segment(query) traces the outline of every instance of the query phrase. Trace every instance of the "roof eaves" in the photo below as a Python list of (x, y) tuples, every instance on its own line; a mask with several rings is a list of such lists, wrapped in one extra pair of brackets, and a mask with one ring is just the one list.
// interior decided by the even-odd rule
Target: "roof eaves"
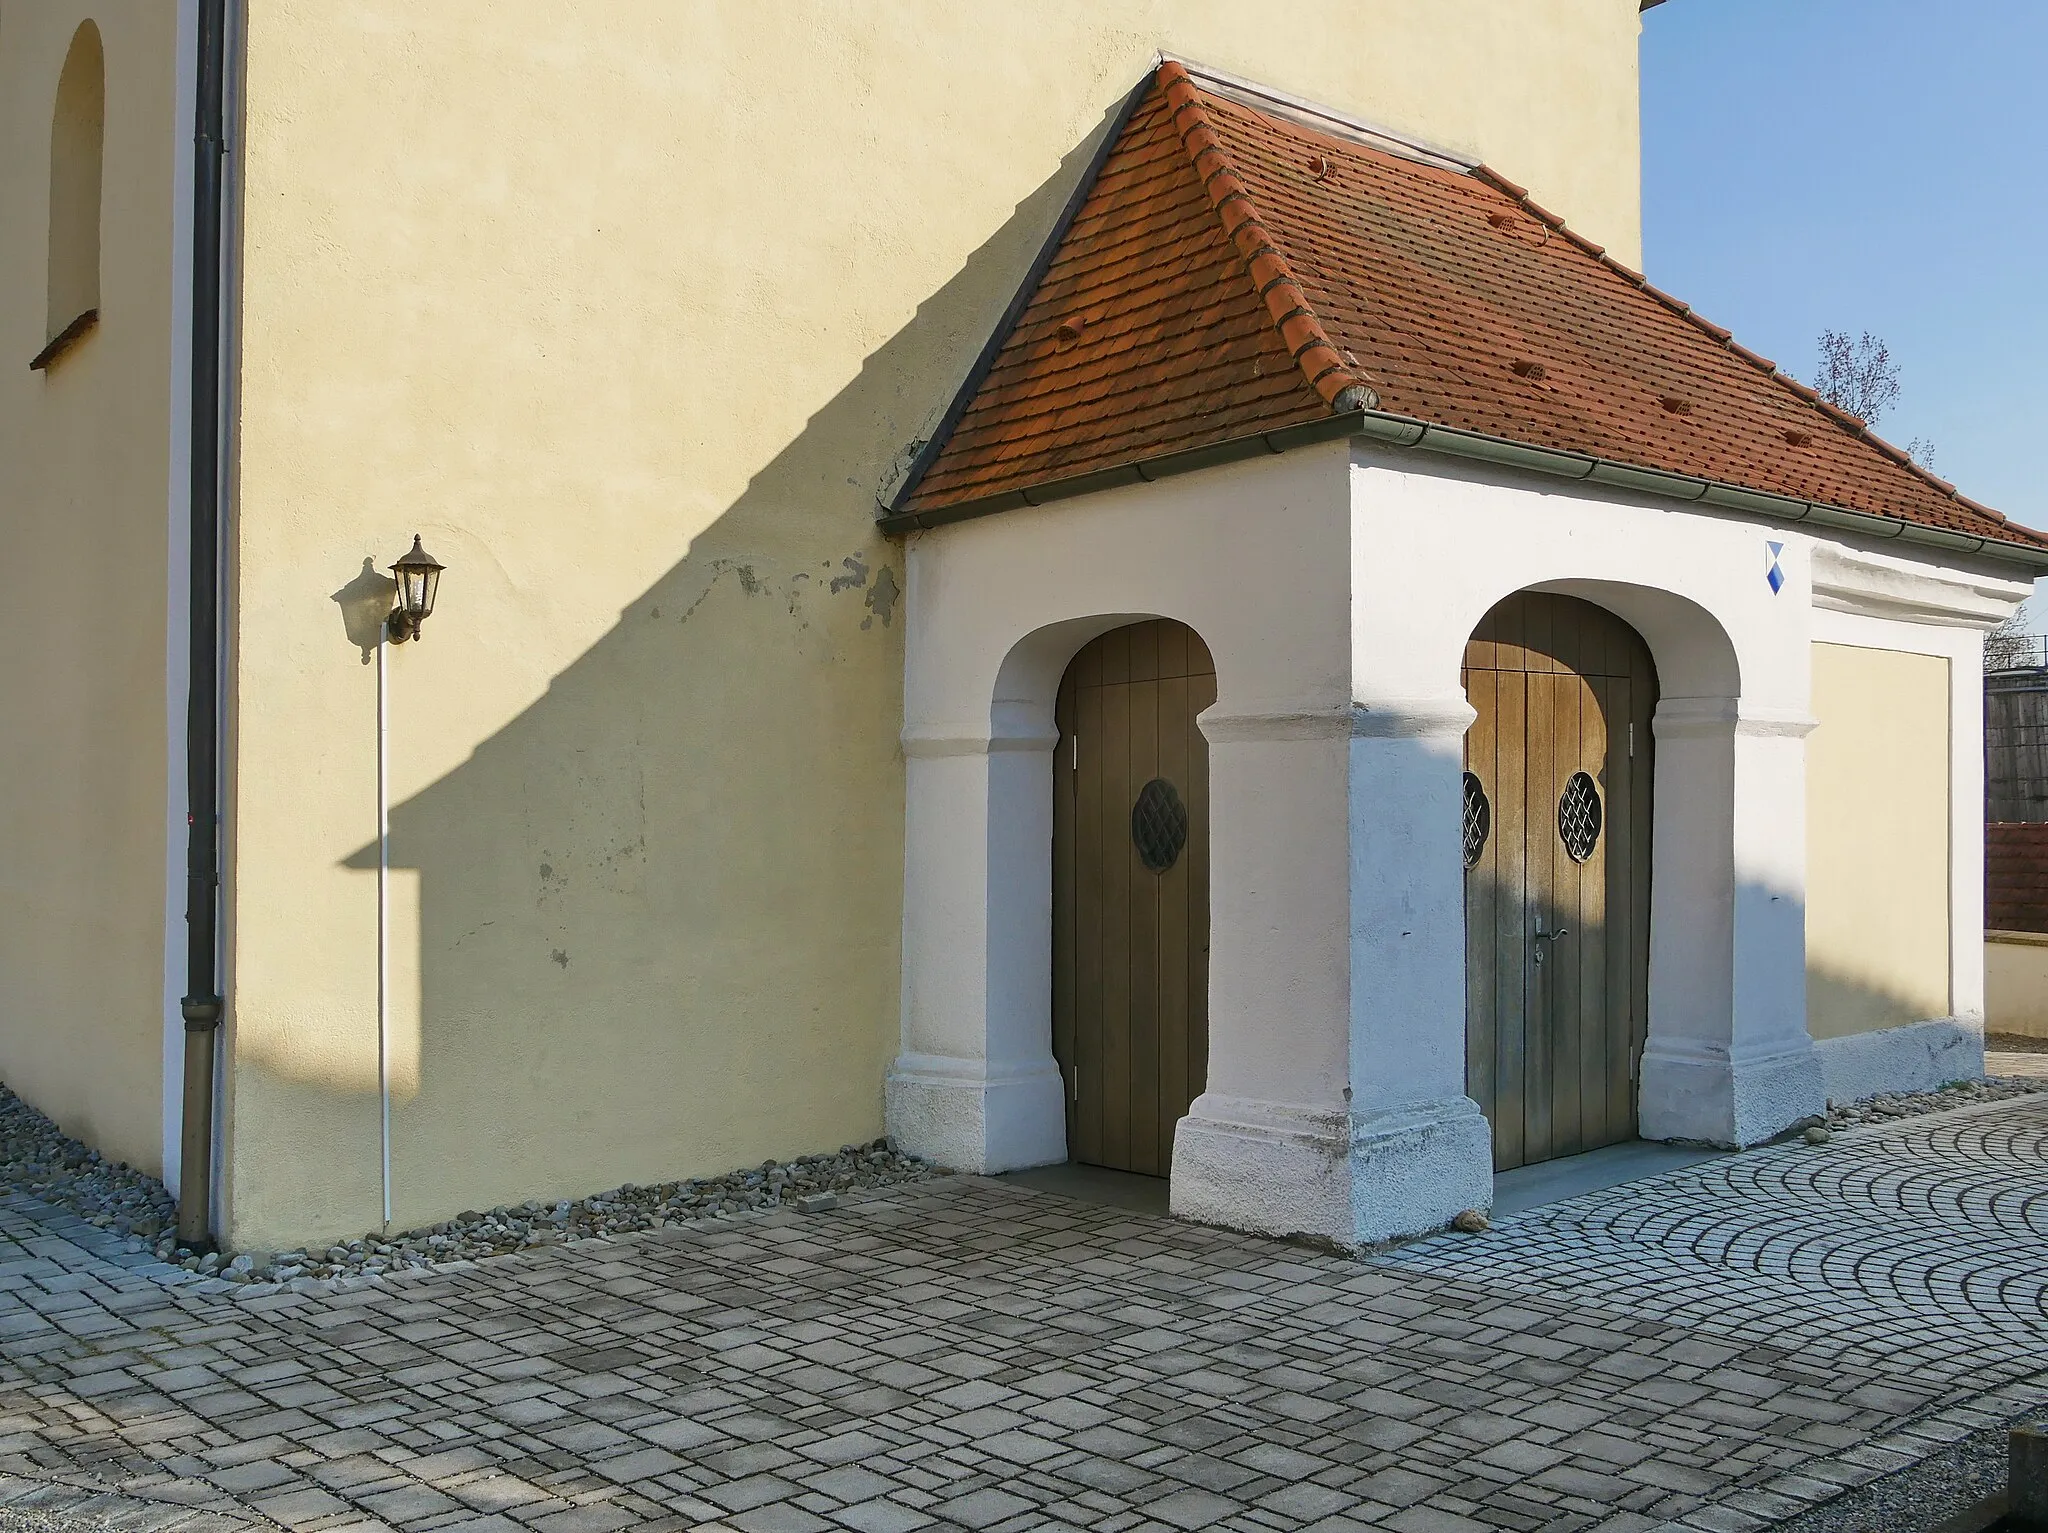
[(1375, 411), (1362, 411), (1356, 415), (1358, 436), (1390, 445), (1450, 454), (1714, 507), (1776, 521), (1808, 523), (2036, 569), (2048, 569), (2048, 544), (2019, 544), (1892, 517), (1568, 451), (1546, 448)]
[(991, 496), (882, 518), (878, 527), (888, 535), (904, 534), (1121, 486), (1154, 481), (1205, 468), (1349, 436), (1381, 446), (1424, 451), (1689, 503), (1775, 522), (1808, 524), (2034, 570), (2048, 570), (2048, 546), (2013, 543), (1844, 507), (1503, 438), (1369, 409), (1352, 411)]
[(1525, 189), (1484, 165), (1477, 165), (1469, 173), (1511, 198), (1529, 214), (1715, 341), (1726, 350), (1746, 362), (1817, 411), (1839, 429), (1875, 448), (1881, 455), (1918, 478), (1951, 501), (2002, 524), (2007, 520), (2002, 513), (1961, 496), (1954, 484), (1935, 475), (1906, 452), (1871, 431), (1866, 421), (1838, 407), (1778, 368), (1774, 362), (1734, 342), (1732, 332), (1705, 319), (1688, 304), (1650, 284), (1645, 276), (1610, 256), (1605, 249), (1573, 231), (1562, 218), (1534, 203)]
[(889, 535), (906, 534), (1028, 506), (1040, 505), (1115, 487), (1150, 482), (1232, 462), (1278, 454), (1304, 445), (1348, 437), (1356, 433), (1359, 411), (1331, 415), (1138, 460), (1112, 467), (918, 511), (897, 511), (878, 520), (878, 529)]

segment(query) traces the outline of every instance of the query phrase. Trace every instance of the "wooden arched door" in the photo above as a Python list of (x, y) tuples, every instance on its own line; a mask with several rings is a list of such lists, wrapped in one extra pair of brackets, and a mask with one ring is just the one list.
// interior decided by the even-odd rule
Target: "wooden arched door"
[(1658, 687), (1648, 647), (1631, 627), (1601, 607), (1566, 596), (1524, 592), (1499, 603), (1481, 622), (1467, 645), (1463, 683), (1478, 717), (1465, 738), (1465, 824), (1467, 967), (1467, 1090), (1491, 1121), (1496, 1170), (1568, 1155), (1637, 1136), (1637, 1075), (1647, 1020), (1653, 715)]
[(1207, 749), (1195, 717), (1216, 698), (1215, 674), (1208, 648), (1192, 629), (1171, 620), (1155, 620), (1119, 628), (1094, 640), (1075, 657), (1062, 680), (1055, 711), (1060, 735), (1054, 758), (1053, 1044), (1067, 1088), (1068, 1154), (1075, 1161), (1155, 1176), (1169, 1174), (1175, 1126), (1205, 1085), (1207, 1064), (1208, 798)]

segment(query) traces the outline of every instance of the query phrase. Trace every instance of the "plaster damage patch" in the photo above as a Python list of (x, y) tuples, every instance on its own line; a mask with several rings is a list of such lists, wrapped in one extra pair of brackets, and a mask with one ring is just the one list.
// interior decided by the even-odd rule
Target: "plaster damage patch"
[(863, 630), (871, 628), (874, 618), (879, 617), (885, 628), (891, 626), (894, 606), (900, 598), (901, 592), (892, 568), (885, 564), (876, 574), (874, 584), (865, 601), (872, 616), (863, 620), (861, 626)]

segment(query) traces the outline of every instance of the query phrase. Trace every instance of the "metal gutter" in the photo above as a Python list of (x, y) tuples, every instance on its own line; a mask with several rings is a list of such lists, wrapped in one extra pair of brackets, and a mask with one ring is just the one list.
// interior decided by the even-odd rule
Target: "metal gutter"
[(1118, 466), (922, 512), (892, 512), (877, 519), (877, 527), (887, 535), (923, 530), (1026, 506), (1035, 506), (1124, 485), (1143, 483), (1225, 463), (1274, 454), (1309, 443), (1340, 439), (1355, 435), (1358, 413), (1323, 416), (1298, 424), (1161, 455)]
[(179, 1241), (190, 1249), (210, 1249), (215, 1048), (224, 1002), (219, 992), (216, 960), (219, 875), (219, 685), (222, 632), (220, 617), (220, 437), (224, 116), (226, 56), (226, 0), (199, 0), (196, 97), (192, 309), (189, 689), (186, 728), (188, 810), (187, 883), (187, 988), (180, 1007), (186, 1024), (177, 1229)]
[(1773, 521), (1810, 524), (2036, 570), (2048, 570), (2048, 547), (2029, 547), (1837, 506), (1559, 449), (1541, 447), (1372, 409), (1345, 413), (979, 499), (917, 512), (894, 512), (879, 519), (878, 527), (890, 535), (922, 530), (1029, 505), (1039, 505), (1120, 485), (1148, 482), (1220, 464), (1266, 455), (1309, 443), (1348, 437), (1378, 445), (1434, 453), (1686, 502)]

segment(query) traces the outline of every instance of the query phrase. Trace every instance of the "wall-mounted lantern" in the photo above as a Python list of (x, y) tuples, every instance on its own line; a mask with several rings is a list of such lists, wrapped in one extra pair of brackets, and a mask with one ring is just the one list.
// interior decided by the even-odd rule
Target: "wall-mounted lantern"
[(424, 551), (417, 533), (412, 548), (390, 567), (397, 584), (396, 604), (386, 620), (387, 633), (394, 644), (420, 637), (422, 624), (434, 609), (439, 579), (444, 567)]

